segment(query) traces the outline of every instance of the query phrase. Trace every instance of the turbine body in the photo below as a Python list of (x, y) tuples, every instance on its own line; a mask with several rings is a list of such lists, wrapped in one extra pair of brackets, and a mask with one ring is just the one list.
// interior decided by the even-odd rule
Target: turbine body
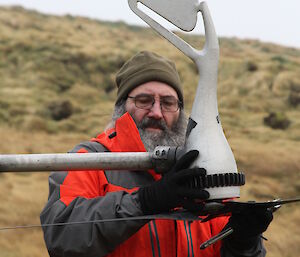
[[(187, 130), (185, 146), (185, 151), (196, 149), (200, 152), (199, 156), (192, 166), (198, 166), (206, 169), (208, 175), (230, 173), (237, 173), (237, 165), (231, 149), (223, 132), (218, 110), (217, 99), (217, 86), (219, 55), (219, 44), (212, 19), (206, 3), (197, 0), (185, 1), (183, 8), (181, 0), (128, 0), (129, 5), (132, 10), (136, 14), (161, 35), (186, 55), (193, 60), (197, 67), (199, 75), (199, 81), (191, 113)], [(200, 51), (192, 47), (186, 42), (172, 32), (162, 26), (138, 8), (138, 2), (143, 4), (182, 30), (190, 31), (195, 27), (199, 10), (203, 17), (205, 33), (205, 47)], [(210, 194), (210, 199), (219, 199), (240, 197), (240, 186), (215, 186), (207, 188)]]

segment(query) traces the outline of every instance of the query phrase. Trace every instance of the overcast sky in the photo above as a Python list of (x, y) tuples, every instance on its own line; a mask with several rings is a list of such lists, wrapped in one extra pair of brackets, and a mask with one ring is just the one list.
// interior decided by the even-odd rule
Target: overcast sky
[[(273, 42), (278, 44), (300, 48), (300, 0), (210, 0), (206, 0), (215, 25), (218, 36), (223, 36), (256, 39), (266, 42)], [(136, 24), (145, 26), (145, 23), (130, 10), (128, 6), (127, 0), (32, 0), (0, 0), (0, 5), (20, 5), (26, 8), (37, 10), (44, 13), (63, 15), (67, 14), (84, 16), (103, 20), (118, 21), (122, 20), (130, 24)], [(196, 32), (202, 32), (202, 25), (196, 27)], [(181, 0), (185, 2), (190, 0)]]

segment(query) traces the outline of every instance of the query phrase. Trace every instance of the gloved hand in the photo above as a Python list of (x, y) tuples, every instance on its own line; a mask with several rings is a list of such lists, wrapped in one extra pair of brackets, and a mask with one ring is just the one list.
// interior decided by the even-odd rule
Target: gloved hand
[(179, 160), (173, 167), (162, 179), (155, 182), (148, 186), (140, 188), (138, 191), (138, 195), (142, 210), (144, 214), (154, 214), (168, 211), (176, 207), (182, 206), (187, 207), (194, 205), (194, 199), (205, 200), (209, 198), (209, 194), (207, 191), (190, 187), (188, 182), (192, 181), (195, 176), (206, 176), (206, 170), (202, 168), (188, 168), (191, 163), (196, 159), (199, 153), (197, 150), (192, 150), (182, 156)]
[(228, 237), (228, 243), (236, 249), (244, 250), (252, 248), (257, 244), (260, 239), (261, 234), (266, 231), (273, 218), (273, 214), (271, 210), (267, 209), (256, 208), (250, 209), (248, 209), (238, 213), (233, 213), (229, 220), (229, 221), (226, 227), (231, 226), (234, 232)]

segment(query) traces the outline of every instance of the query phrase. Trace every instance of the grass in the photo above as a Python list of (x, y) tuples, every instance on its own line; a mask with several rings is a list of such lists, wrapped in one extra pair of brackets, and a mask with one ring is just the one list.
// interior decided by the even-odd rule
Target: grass
[[(194, 64), (168, 43), (156, 35), (152, 30), (120, 23), (112, 23), (71, 16), (60, 17), (44, 15), (21, 8), (0, 7), (0, 152), (5, 154), (14, 153), (39, 153), (66, 152), (79, 142), (90, 138), (101, 132), (110, 119), (116, 93), (114, 82), (114, 74), (131, 55), (141, 50), (154, 51), (175, 60), (183, 82), (186, 110), (188, 114), (192, 105), (198, 79)], [(220, 57), (218, 91), (218, 99), (220, 115), (225, 133), (232, 148), (240, 170), (246, 172), (247, 184), (241, 189), (241, 200), (270, 200), (277, 197), (288, 198), (300, 195), (300, 117), (299, 106), (290, 106), (288, 99), (290, 93), (299, 83), (300, 50), (252, 40), (241, 40), (234, 38), (220, 38)], [(47, 199), (48, 193), (47, 173), (15, 173), (0, 175), (0, 226), (8, 226), (39, 223), (39, 214)], [(269, 241), (265, 242), (270, 257), (295, 256), (295, 252), (299, 252), (300, 238), (298, 230), (300, 224), (299, 205), (283, 206), (275, 215), (275, 218), (266, 234)], [(41, 229), (0, 231), (0, 256), (10, 257), (23, 256), (47, 256)], [(271, 111), (284, 113), (292, 121), (288, 130), (274, 130), (263, 125), (263, 119)], [(73, 107), (73, 114), (68, 118), (57, 121), (52, 119), (48, 109), (49, 104), (58, 101), (69, 101)], [(196, 47), (203, 46), (203, 37), (178, 34)]]

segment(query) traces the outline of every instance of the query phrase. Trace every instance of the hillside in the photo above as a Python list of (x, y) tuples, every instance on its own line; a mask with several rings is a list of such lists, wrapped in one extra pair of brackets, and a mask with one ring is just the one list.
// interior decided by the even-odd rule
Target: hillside
[[(90, 138), (101, 132), (110, 119), (116, 93), (113, 76), (126, 60), (140, 50), (150, 50), (166, 56), (175, 61), (183, 82), (187, 113), (189, 113), (198, 80), (194, 64), (186, 57), (150, 29), (126, 25), (125, 23), (111, 23), (79, 17), (67, 16), (62, 17), (45, 15), (18, 7), (8, 8), (0, 7), (0, 153), (32, 153), (65, 152), (79, 142)], [(236, 38), (220, 38), (220, 58), (218, 92), (219, 109), (224, 131), (233, 150), (240, 170), (245, 171), (247, 178), (247, 184), (242, 190), (242, 200), (270, 200), (277, 197), (286, 198), (300, 196), (300, 50), (253, 40), (240, 40)], [(47, 174), (0, 174), (0, 226), (39, 223), (39, 213), (47, 199), (48, 189)], [(266, 244), (270, 257), (293, 256), (300, 251), (300, 236), (298, 230), (300, 223), (300, 215), (299, 204), (284, 207), (276, 213), (275, 219), (265, 236), (270, 240)], [(36, 229), (0, 232), (0, 257), (34, 256), (47, 256), (40, 230)], [(288, 119), (290, 123), (286, 129), (273, 129), (265, 125), (262, 120), (272, 112)], [(185, 40), (200, 49), (204, 43), (204, 37), (178, 33)]]

